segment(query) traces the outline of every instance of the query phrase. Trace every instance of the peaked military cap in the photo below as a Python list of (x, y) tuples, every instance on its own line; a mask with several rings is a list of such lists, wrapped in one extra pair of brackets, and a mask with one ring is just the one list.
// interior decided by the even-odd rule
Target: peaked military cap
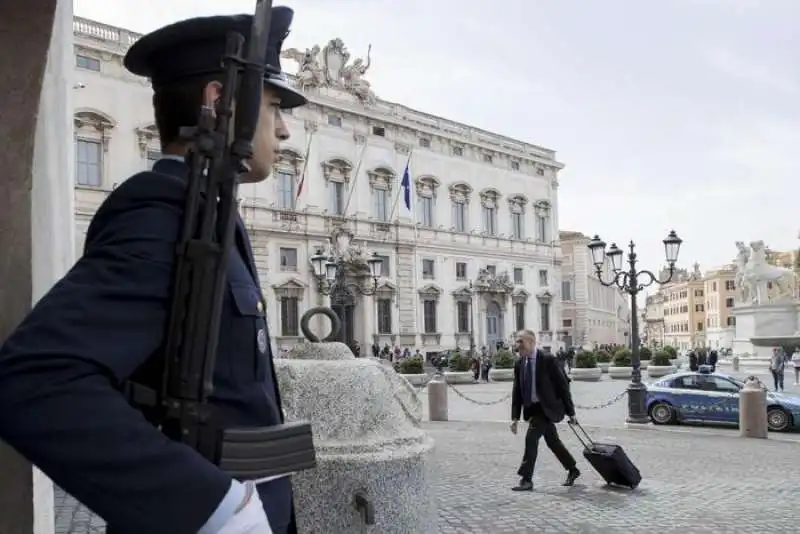
[[(149, 78), (155, 89), (189, 78), (222, 72), (222, 58), (225, 53), (227, 33), (234, 31), (249, 39), (254, 15), (236, 15), (192, 18), (163, 27), (143, 36), (132, 45), (124, 59), (124, 65), (131, 73)], [(289, 32), (294, 13), (291, 8), (281, 6), (272, 8), (266, 62), (265, 83), (276, 89), (281, 99), (281, 107), (285, 109), (301, 106), (307, 103), (306, 97), (290, 86), (285, 75), (281, 72), (280, 57), (282, 45)]]

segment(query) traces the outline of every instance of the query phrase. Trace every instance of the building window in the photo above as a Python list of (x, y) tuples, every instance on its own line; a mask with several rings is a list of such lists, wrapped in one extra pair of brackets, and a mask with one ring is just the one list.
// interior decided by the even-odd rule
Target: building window
[(525, 311), (526, 305), (522, 302), (518, 302), (514, 304), (515, 329), (518, 331), (525, 329)]
[(519, 267), (515, 267), (513, 270), (513, 275), (514, 283), (518, 285), (520, 285), (524, 284), (524, 272), (523, 268)]
[(562, 281), (562, 300), (567, 301), (572, 301), (573, 299), (572, 292), (571, 281)]
[(329, 115), (327, 118), (328, 125), (339, 127), (343, 126), (342, 125), (342, 118), (338, 116), (333, 115)]
[(382, 221), (389, 221), (389, 194), (388, 190), (382, 189), (373, 189), (374, 209), (374, 215), (377, 220)]
[(456, 262), (455, 267), (455, 274), (457, 280), (465, 280), (467, 277), (467, 264), (464, 262)]
[(485, 266), (485, 268), (487, 272), (488, 273), (492, 276), (496, 276), (496, 266), (492, 264), (490, 264)]
[(540, 168), (537, 168), (536, 171), (537, 175), (540, 176), (544, 176), (544, 170)]
[(282, 336), (290, 337), (299, 336), (299, 299), (295, 297), (282, 297), (280, 301), (281, 325), (281, 330)]
[(392, 302), (390, 298), (380, 298), (377, 303), (378, 325), (378, 334), (390, 334), (392, 330), (392, 312), (391, 314)]
[(437, 302), (434, 300), (423, 300), (423, 321), (424, 333), (437, 333)]
[(696, 304), (695, 307), (695, 311), (698, 312), (703, 312), (704, 310), (704, 304), (700, 303), (702, 304)]
[(726, 308), (730, 308), (734, 307), (734, 298), (732, 297), (727, 297), (725, 300), (725, 302)]
[(524, 239), (524, 213), (511, 213), (512, 233), (512, 237), (519, 240)]
[(373, 126), (372, 129), (372, 134), (376, 136), (385, 137), (385, 128), (383, 127), (377, 126)]
[(467, 204), (460, 202), (453, 202), (453, 225), (456, 232), (467, 232)]
[(717, 292), (717, 284), (716, 282), (712, 282), (712, 292)]
[(493, 236), (497, 234), (497, 216), (496, 208), (487, 206), (483, 206), (483, 228), (487, 235)]
[(162, 158), (162, 155), (160, 151), (148, 150), (146, 154), (147, 170), (152, 170), (154, 164)]
[(83, 55), (76, 55), (76, 67), (88, 70), (99, 72), (101, 69), (101, 63), (98, 59), (90, 57)]
[(280, 263), (280, 271), (297, 271), (298, 262), (297, 261), (297, 249), (291, 248), (285, 248), (281, 247), (279, 251)]
[(538, 271), (539, 282), (539, 286), (542, 287), (547, 287), (549, 282), (548, 277), (548, 271), (543, 269)]
[(520, 163), (517, 161), (511, 161), (510, 164), (511, 170), (515, 171), (519, 171), (520, 169)]
[(470, 310), (468, 301), (460, 301), (456, 303), (457, 319), (457, 333), (464, 333), (469, 332), (470, 328)]
[(455, 146), (453, 147), (452, 148), (452, 155), (457, 156), (463, 156), (463, 148), (461, 147)]
[(572, 326), (572, 319), (563, 319), (563, 327), (566, 328), (571, 328)]
[(384, 277), (390, 277), (390, 257), (385, 255), (377, 255), (375, 256), (381, 260), (381, 266), (379, 276)]
[(702, 321), (697, 323), (697, 331), (703, 331), (704, 327), (704, 325)]
[(427, 279), (431, 279), (435, 278), (435, 270), (434, 272), (435, 265), (434, 260), (430, 259), (422, 259), (422, 270), (423, 278)]
[(296, 197), (295, 186), (296, 182), (294, 174), (280, 169), (276, 174), (277, 181), (278, 207), (282, 209), (295, 209), (295, 203)]
[(547, 230), (547, 216), (543, 214), (536, 214), (536, 237), (537, 241), (543, 242), (547, 242), (548, 231)]
[(345, 195), (345, 184), (341, 182), (330, 182), (330, 186), (332, 187), (331, 194), (331, 211), (333, 215), (340, 216), (344, 216), (345, 202), (346, 202)]
[(493, 162), (493, 158), (491, 154), (484, 154), (483, 157), (483, 161), (487, 163), (491, 163)]
[(431, 144), (431, 143), (430, 139), (426, 138), (420, 138), (419, 141), (419, 146), (423, 148), (430, 148)]
[(730, 316), (728, 317), (727, 318), (727, 326), (735, 326), (736, 322), (735, 320), (735, 316)]
[(735, 282), (732, 280), (729, 280), (725, 281), (725, 289), (728, 291), (734, 291), (735, 289)]
[(550, 304), (546, 302), (540, 302), (540, 309), (541, 331), (550, 331)]
[(434, 203), (432, 197), (420, 196), (418, 201), (419, 207), (418, 222), (420, 222), (422, 226), (430, 228), (434, 226)]
[(86, 186), (99, 187), (102, 183), (102, 142), (100, 141), (85, 139), (78, 139), (76, 142), (76, 178), (77, 184)]

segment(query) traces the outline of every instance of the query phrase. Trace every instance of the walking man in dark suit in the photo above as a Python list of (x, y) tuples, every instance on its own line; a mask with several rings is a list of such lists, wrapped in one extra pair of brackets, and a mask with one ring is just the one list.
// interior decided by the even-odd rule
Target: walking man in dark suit
[(521, 414), (524, 421), (530, 423), (526, 434), (524, 455), (517, 474), (521, 477), (520, 483), (511, 489), (515, 491), (531, 491), (533, 487), (532, 479), (538, 452), (539, 441), (543, 437), (548, 447), (556, 456), (568, 474), (563, 486), (572, 486), (581, 473), (576, 466), (576, 462), (559, 438), (555, 423), (560, 422), (566, 414), (572, 424), (577, 422), (567, 379), (554, 356), (545, 353), (536, 347), (536, 336), (531, 330), (522, 330), (517, 335), (516, 343), (521, 357), (515, 362), (512, 395), (512, 415), (511, 432), (516, 435)]

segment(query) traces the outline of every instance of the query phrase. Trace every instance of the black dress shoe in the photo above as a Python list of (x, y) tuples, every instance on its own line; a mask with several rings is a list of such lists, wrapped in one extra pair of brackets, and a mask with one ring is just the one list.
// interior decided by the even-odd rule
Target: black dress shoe
[(522, 479), (518, 485), (513, 487), (511, 491), (531, 491), (533, 490), (533, 486), (532, 481), (529, 481)]
[(578, 477), (581, 475), (580, 471), (576, 468), (574, 468), (569, 470), (565, 481), (562, 486), (573, 486)]

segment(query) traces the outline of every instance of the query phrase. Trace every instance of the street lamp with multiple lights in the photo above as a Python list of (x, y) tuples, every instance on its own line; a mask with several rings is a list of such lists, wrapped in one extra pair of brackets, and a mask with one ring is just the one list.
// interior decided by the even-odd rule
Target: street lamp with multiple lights
[(358, 294), (368, 296), (374, 295), (378, 288), (378, 282), (381, 275), (383, 259), (374, 252), (366, 261), (373, 282), (368, 285), (347, 279), (346, 267), (348, 263), (343, 257), (335, 257), (326, 255), (323, 249), (318, 249), (311, 259), (312, 268), (317, 282), (317, 288), (320, 293), (331, 297), (331, 307), (338, 316), (342, 324), (342, 335), (347, 337), (347, 319), (340, 309), (352, 294)]
[[(639, 324), (637, 296), (639, 292), (654, 283), (661, 285), (671, 282), (682, 242), (673, 229), (663, 241), (668, 271), (667, 278), (661, 279), (648, 270), (637, 271), (636, 267), (638, 260), (633, 240), (628, 245), (629, 251), (627, 255), (628, 270), (623, 270), (623, 251), (614, 242), (606, 251), (606, 243), (596, 235), (588, 244), (596, 274), (601, 284), (607, 287), (613, 286), (630, 295), (631, 332), (632, 380), (628, 388), (628, 410), (627, 423), (647, 424), (650, 420), (645, 404), (646, 388), (641, 379), (638, 322)], [(610, 262), (613, 277), (609, 280), (603, 280), (603, 266)]]

